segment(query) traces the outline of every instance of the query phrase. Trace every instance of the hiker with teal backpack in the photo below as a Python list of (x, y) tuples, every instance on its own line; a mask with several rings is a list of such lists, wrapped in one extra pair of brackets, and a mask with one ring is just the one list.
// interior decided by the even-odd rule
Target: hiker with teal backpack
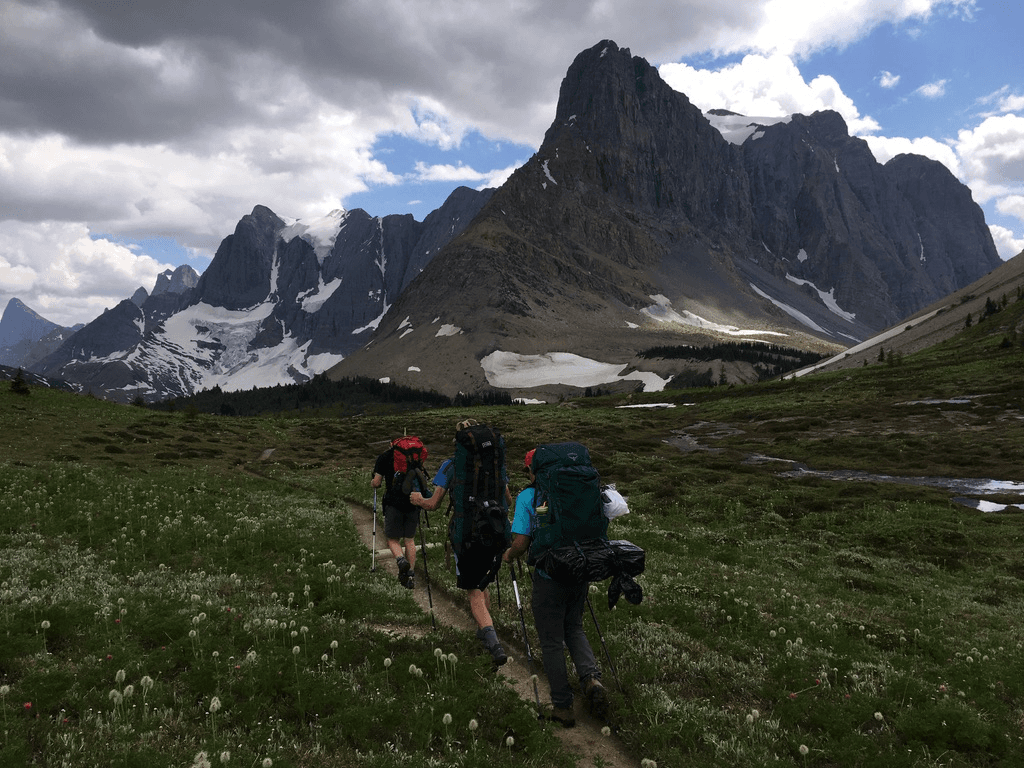
[(396, 559), (399, 583), (409, 589), (415, 589), (414, 571), (416, 550), (415, 536), (419, 520), (419, 508), (410, 503), (410, 495), (414, 489), (426, 489), (426, 476), (423, 465), (427, 457), (427, 450), (417, 436), (406, 436), (394, 440), (388, 450), (378, 456), (375, 465), (371, 485), (376, 489), (384, 485), (386, 489), (382, 505), (385, 524), (385, 535), (388, 547)]
[[(586, 579), (555, 580), (544, 570), (544, 555), (563, 541), (599, 539), (606, 535), (608, 521), (603, 512), (597, 472), (591, 465), (586, 448), (576, 443), (542, 445), (527, 452), (523, 464), (531, 484), (518, 494), (511, 531), (513, 535), (512, 545), (502, 556), (507, 564), (529, 552), (528, 563), (534, 566), (532, 581), (532, 611), (541, 645), (543, 667), (549, 683), (552, 705), (551, 719), (567, 727), (575, 726), (574, 695), (569, 680), (564, 649), (568, 649), (584, 696), (595, 715), (604, 716), (607, 705), (607, 694), (601, 682), (601, 672), (583, 627), (583, 611), (587, 601), (589, 584)], [(566, 509), (556, 511), (561, 500)], [(542, 473), (545, 483), (538, 483)]]
[(497, 637), (490, 612), (490, 595), (488, 586), (496, 577), (511, 536), (507, 512), (512, 500), (506, 471), (504, 440), (498, 431), (469, 418), (456, 424), (455, 455), (443, 463), (433, 479), (434, 493), (427, 499), (420, 492), (411, 492), (409, 500), (412, 504), (427, 511), (437, 510), (448, 492), (450, 503), (449, 541), (452, 547), (456, 565), (457, 587), (467, 592), (471, 613), (478, 626), (477, 636), (497, 667), (506, 663), (508, 657)]

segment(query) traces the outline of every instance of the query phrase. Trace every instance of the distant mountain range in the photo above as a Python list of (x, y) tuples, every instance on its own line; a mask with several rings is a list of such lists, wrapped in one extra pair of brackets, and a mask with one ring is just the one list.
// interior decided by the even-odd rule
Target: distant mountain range
[[(225, 238), (202, 278), (184, 268), (162, 277), (151, 295), (142, 290), (44, 352), (19, 307), (0, 323), (0, 343), (7, 361), (115, 400), (166, 399), (217, 386), (227, 391), (304, 380), (326, 370), (329, 377), (370, 376), (450, 395), (498, 386), (518, 397), (552, 399), (584, 385), (544, 374), (552, 360), (569, 361), (609, 388), (660, 387), (690, 364), (637, 355), (650, 347), (741, 340), (830, 353), (850, 347), (982, 277), (1001, 264), (983, 216), (968, 190), (938, 162), (906, 154), (880, 165), (834, 111), (761, 122), (720, 111), (704, 114), (662, 81), (654, 67), (608, 40), (578, 54), (562, 83), (555, 119), (536, 154), (498, 190), (458, 189), (421, 223), (406, 214), (374, 218), (362, 211), (336, 211), (316, 221), (290, 221), (259, 205)], [(733, 367), (727, 379), (744, 379), (750, 373)]]

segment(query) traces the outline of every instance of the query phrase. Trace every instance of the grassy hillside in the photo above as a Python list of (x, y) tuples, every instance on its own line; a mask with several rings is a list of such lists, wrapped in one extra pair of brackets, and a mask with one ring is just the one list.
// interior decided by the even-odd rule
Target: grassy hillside
[[(781, 475), (796, 461), (816, 470), (1023, 480), (1021, 301), (936, 348), (867, 367), (784, 382), (643, 396), (591, 398), (560, 406), (488, 408), (337, 418), (327, 409), (294, 417), (246, 418), (155, 412), (32, 387), (25, 395), (0, 386), (0, 765), (189, 765), (202, 750), (211, 765), (566, 765), (575, 759), (494, 674), (472, 635), (431, 623), (386, 571), (369, 572), (369, 554), (359, 541), (346, 505), (370, 506), (369, 471), (382, 442), (408, 429), (426, 439), (432, 469), (450, 452), (455, 421), (470, 414), (504, 430), (513, 467), (534, 443), (570, 439), (587, 443), (604, 477), (629, 498), (631, 514), (616, 520), (610, 533), (647, 549), (644, 603), (608, 609), (600, 590), (591, 598), (624, 691), (614, 690), (609, 724), (640, 759), (664, 765), (1022, 765), (1023, 512), (982, 513), (953, 503), (943, 490), (913, 485)], [(515, 639), (520, 621), (507, 600), (495, 618), (501, 637)], [(431, 567), (436, 593), (454, 592), (454, 575)], [(444, 523), (435, 515), (427, 539), (441, 541)], [(674, 408), (617, 408), (649, 400)]]

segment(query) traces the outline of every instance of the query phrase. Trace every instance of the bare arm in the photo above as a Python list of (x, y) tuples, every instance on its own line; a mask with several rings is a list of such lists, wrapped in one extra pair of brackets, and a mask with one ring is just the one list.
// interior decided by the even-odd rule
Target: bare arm
[(410, 494), (410, 501), (413, 505), (428, 511), (435, 511), (441, 504), (447, 489), (443, 486), (436, 486), (432, 495), (430, 498), (425, 498), (421, 492), (415, 491)]
[(521, 534), (514, 534), (512, 544), (505, 552), (502, 558), (504, 562), (510, 562), (514, 559), (519, 558), (526, 553), (529, 547), (531, 539), (529, 536)]

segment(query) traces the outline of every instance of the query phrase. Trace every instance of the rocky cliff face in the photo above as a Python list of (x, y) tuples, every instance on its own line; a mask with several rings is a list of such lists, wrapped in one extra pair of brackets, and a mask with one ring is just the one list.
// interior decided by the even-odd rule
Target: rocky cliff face
[[(659, 344), (699, 344), (740, 337), (808, 349), (839, 348), (864, 338), (998, 266), (999, 259), (979, 211), (963, 186), (939, 165), (915, 156), (880, 166), (863, 141), (850, 137), (841, 117), (831, 112), (801, 116), (754, 131), (742, 145), (731, 144), (685, 96), (670, 89), (647, 62), (605, 40), (576, 57), (563, 82), (556, 117), (536, 155), (510, 178), (466, 231), (434, 259), (383, 320), (371, 344), (345, 359), (330, 374), (370, 373), (451, 393), (495, 384), (482, 361), (495, 353), (535, 356), (562, 350), (638, 368), (648, 364), (634, 358), (636, 351)], [(968, 233), (944, 243), (954, 229)]]

